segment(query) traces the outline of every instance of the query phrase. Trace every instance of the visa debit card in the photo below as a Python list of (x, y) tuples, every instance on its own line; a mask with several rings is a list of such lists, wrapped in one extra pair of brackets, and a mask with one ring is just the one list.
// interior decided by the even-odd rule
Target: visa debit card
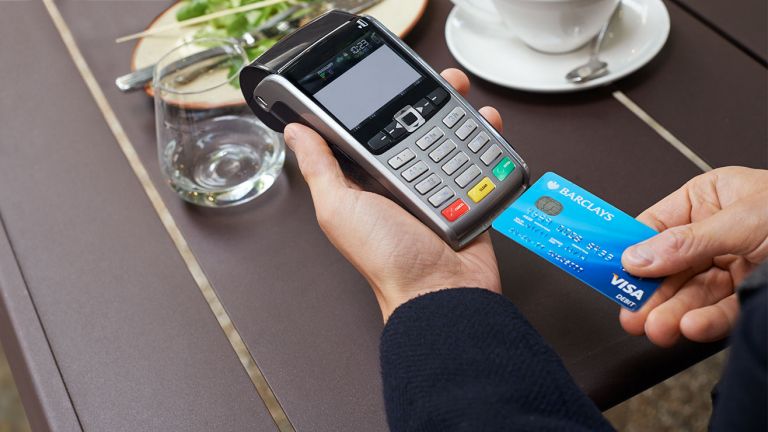
[(493, 228), (590, 286), (623, 307), (632, 311), (638, 310), (660, 285), (662, 279), (641, 279), (628, 274), (621, 265), (621, 256), (626, 248), (653, 236), (657, 232), (582, 188), (554, 173), (548, 171), (494, 221)]

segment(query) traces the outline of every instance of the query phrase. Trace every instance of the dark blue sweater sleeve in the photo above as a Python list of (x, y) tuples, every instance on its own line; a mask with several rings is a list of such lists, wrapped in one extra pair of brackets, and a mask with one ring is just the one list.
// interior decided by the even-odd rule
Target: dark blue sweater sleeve
[(613, 429), (590, 399), (577, 387), (558, 357), (508, 299), (483, 289), (461, 288), (444, 290), (419, 297), (400, 306), (391, 316), (381, 336), (381, 362), (387, 418), (392, 431), (560, 431), (600, 431)]
[(768, 430), (768, 415), (765, 410), (768, 405), (768, 261), (755, 270), (739, 289), (741, 308), (740, 318), (730, 337), (731, 349), (729, 359), (722, 377), (713, 395), (713, 413), (710, 425), (710, 431), (715, 432), (742, 431), (746, 432), (757, 431), (763, 432)]

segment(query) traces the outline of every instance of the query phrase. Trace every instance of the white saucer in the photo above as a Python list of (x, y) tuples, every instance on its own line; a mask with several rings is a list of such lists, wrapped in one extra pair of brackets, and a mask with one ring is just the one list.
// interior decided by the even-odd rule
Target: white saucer
[(635, 71), (650, 61), (662, 48), (669, 34), (670, 21), (667, 9), (661, 0), (624, 0), (619, 14), (610, 27), (603, 43), (600, 58), (608, 63), (609, 71), (607, 75), (580, 85), (567, 82), (564, 76), (573, 68), (586, 62), (589, 56), (587, 46), (573, 52), (562, 54), (546, 54), (533, 50), (515, 37), (498, 35), (478, 28), (477, 20), (459, 7), (454, 7), (447, 20), (445, 34), (449, 49), (458, 62), (475, 75), (501, 86), (533, 92), (569, 92), (583, 90), (610, 83)]

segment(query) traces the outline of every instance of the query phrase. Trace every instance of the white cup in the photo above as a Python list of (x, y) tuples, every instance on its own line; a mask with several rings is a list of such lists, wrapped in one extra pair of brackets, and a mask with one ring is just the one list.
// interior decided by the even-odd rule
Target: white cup
[(485, 31), (492, 31), (505, 35), (514, 35), (533, 49), (547, 53), (563, 53), (572, 51), (584, 45), (597, 35), (600, 30), (610, 17), (619, 0), (451, 0), (458, 6), (469, 13)]

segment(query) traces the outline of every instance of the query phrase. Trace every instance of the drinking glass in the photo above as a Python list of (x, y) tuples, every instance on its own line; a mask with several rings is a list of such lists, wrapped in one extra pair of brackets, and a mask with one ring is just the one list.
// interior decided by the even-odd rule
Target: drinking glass
[(243, 49), (235, 40), (209, 38), (189, 41), (168, 52), (155, 66), (153, 84), (158, 152), (161, 169), (172, 189), (188, 202), (209, 207), (224, 207), (244, 203), (258, 196), (271, 186), (281, 171), (285, 155), (285, 147), (281, 137), (258, 120), (246, 105), (239, 87), (239, 71), (249, 61)]

